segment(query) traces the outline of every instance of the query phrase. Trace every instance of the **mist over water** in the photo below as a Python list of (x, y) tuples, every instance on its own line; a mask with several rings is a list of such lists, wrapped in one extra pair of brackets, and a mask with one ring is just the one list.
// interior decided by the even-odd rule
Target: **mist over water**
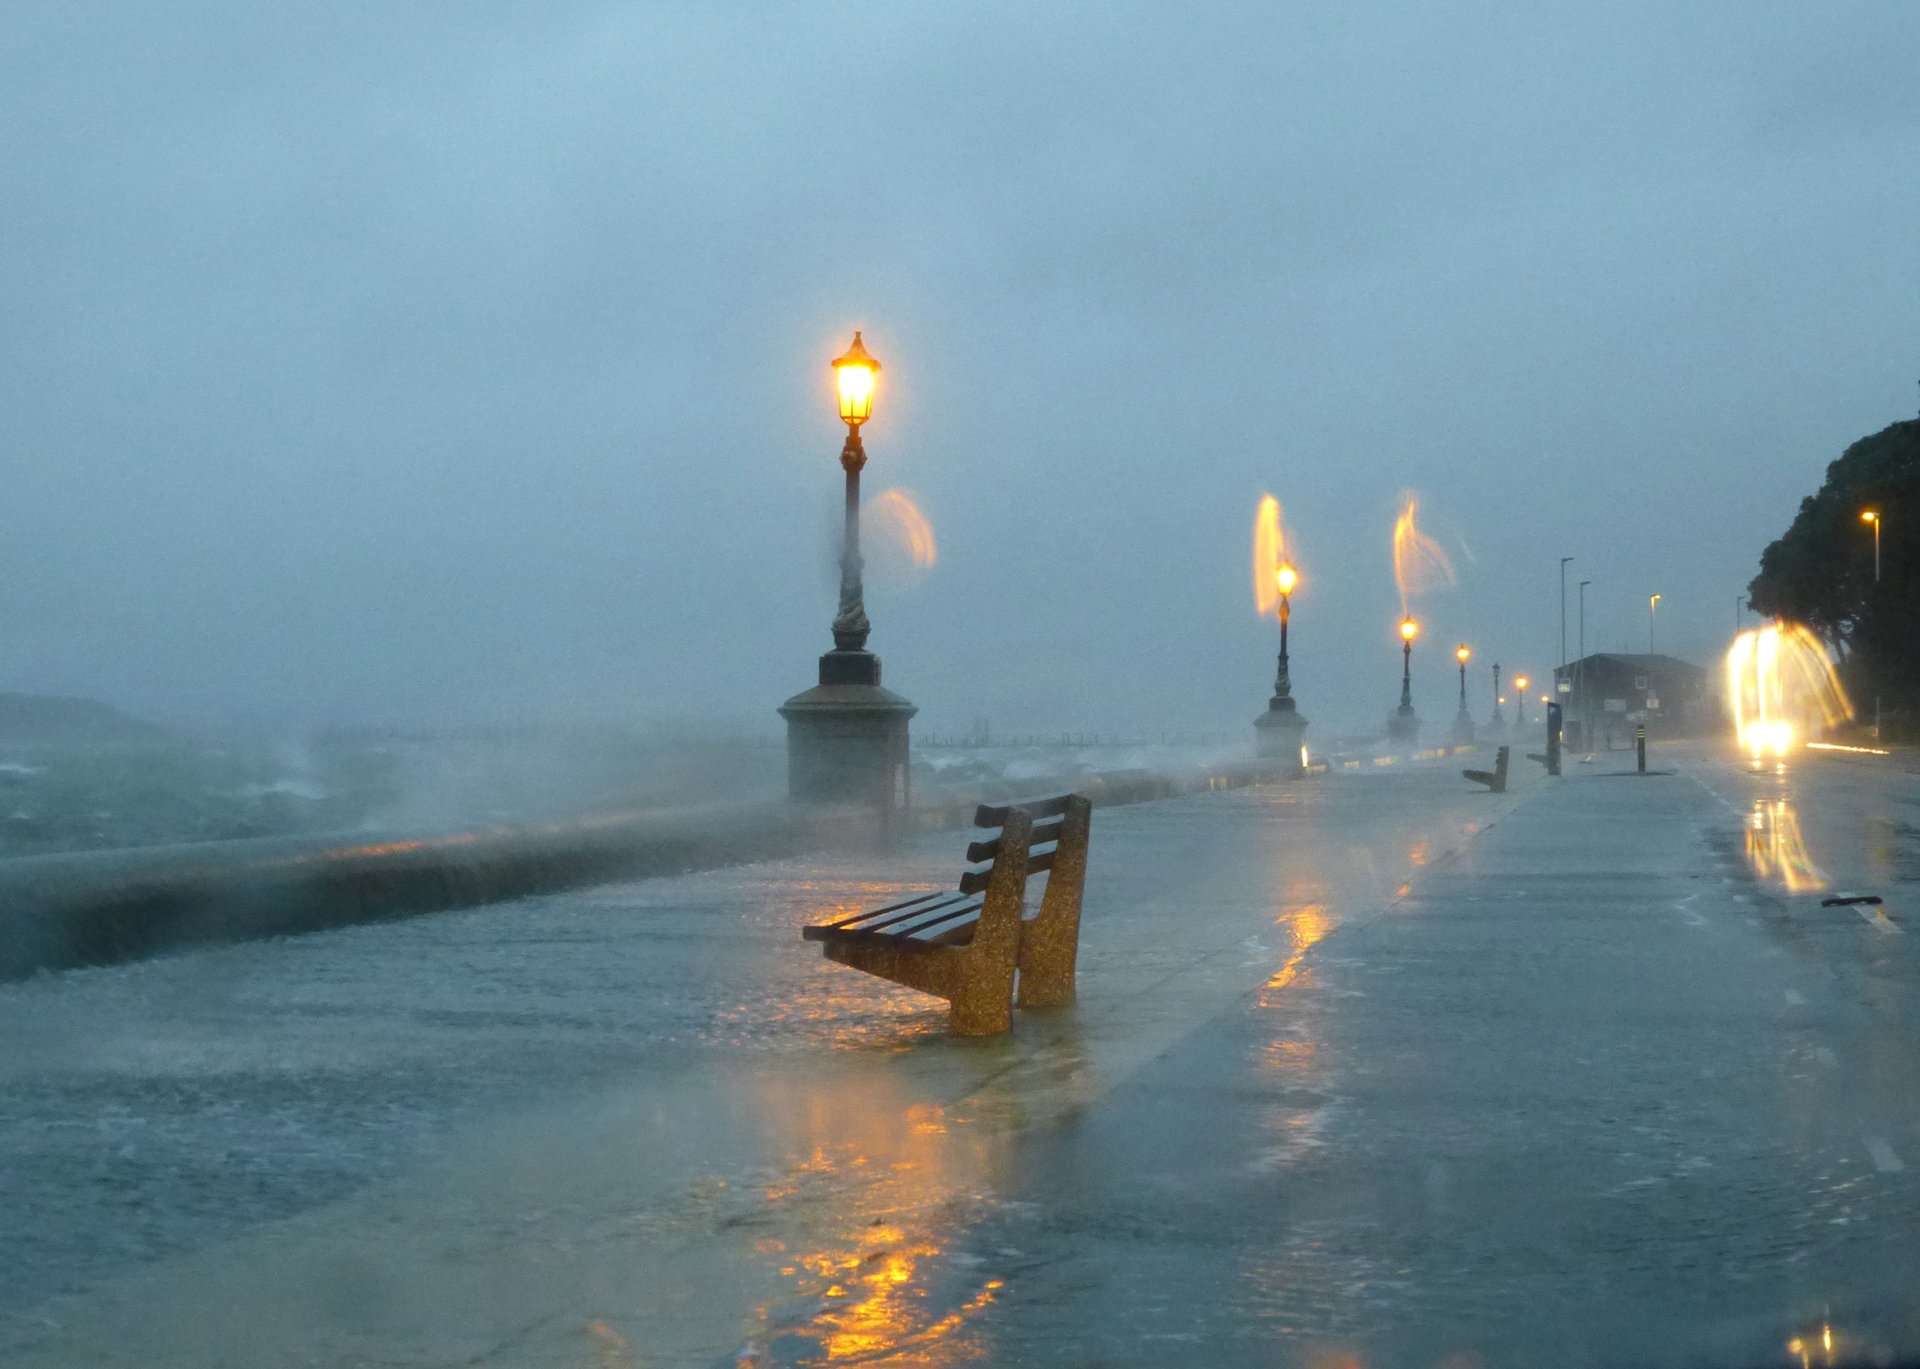
[(1847, 440), (1910, 413), (1920, 99), (1910, 73), (1920, 14), (1895, 4), (1798, 11), (1727, 5), (1518, 15), (1490, 8), (1385, 16), (1252, 5), (1087, 12), (995, 4), (882, 13), (848, 7), (340, 6), (317, 13), (191, 0), (160, 15), (109, 4), (28, 7), (8, 16), (0, 79), (10, 149), (0, 168), (0, 444), (8, 480), (0, 563), (0, 688), (101, 698), (137, 716), (191, 728), (639, 726), (777, 739), (777, 703), (810, 682), (832, 612), (838, 440), (825, 365), (858, 326), (886, 367), (868, 437), (868, 496), (897, 487), (937, 537), (937, 561), (869, 581), (874, 648), (927, 731), (1211, 732), (1245, 728), (1267, 694), (1278, 633), (1246, 610), (1247, 525), (1263, 490), (1278, 496), (1303, 584), (1292, 618), (1293, 688), (1318, 735), (1375, 728), (1398, 696), (1393, 526), (1406, 487), (1458, 583), (1420, 596), (1413, 699), (1430, 721), (1452, 712), (1455, 641), (1472, 643), (1477, 714), (1490, 708), (1492, 663), (1546, 678), (1559, 649), (1558, 557), (1586, 580), (1588, 648), (1645, 649), (1647, 595), (1660, 592), (1659, 648), (1706, 664), (1723, 650), (1756, 555)]

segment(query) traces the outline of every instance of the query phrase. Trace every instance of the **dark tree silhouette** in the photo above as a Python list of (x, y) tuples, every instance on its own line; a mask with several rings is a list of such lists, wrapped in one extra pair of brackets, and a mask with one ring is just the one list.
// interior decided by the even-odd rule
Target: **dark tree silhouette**
[[(1920, 420), (1906, 420), (1856, 442), (1829, 466), (1821, 489), (1803, 501), (1791, 527), (1762, 553), (1760, 573), (1749, 583), (1750, 603), (1756, 611), (1805, 623), (1829, 641), (1841, 657), (1843, 679), (1859, 705), (1879, 696), (1890, 711), (1920, 719)], [(1872, 529), (1860, 515), (1871, 508), (1882, 518), (1881, 575), (1875, 584)]]

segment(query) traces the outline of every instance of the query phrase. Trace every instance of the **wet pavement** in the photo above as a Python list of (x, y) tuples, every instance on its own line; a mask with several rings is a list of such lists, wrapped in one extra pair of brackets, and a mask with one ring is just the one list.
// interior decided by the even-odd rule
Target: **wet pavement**
[[(1021, 1017), (1009, 1037), (949, 1040), (943, 1005), (821, 961), (797, 927), (952, 878), (962, 838), (938, 833), (891, 857), (781, 862), (38, 980), (1, 989), (0, 1361), (24, 1364), (1164, 1364), (1443, 1365), (1810, 1363), (1873, 1362), (1920, 1349), (1914, 1275), (1920, 1259), (1920, 973), (1904, 900), (1920, 775), (1829, 756), (1758, 774), (1705, 749), (1670, 748), (1642, 778), (1618, 752), (1552, 781), (1528, 764), (1504, 797), (1478, 792), (1451, 762), (1388, 767), (1096, 813), (1077, 1008)], [(1823, 895), (1879, 892), (1882, 906), (1821, 907)]]

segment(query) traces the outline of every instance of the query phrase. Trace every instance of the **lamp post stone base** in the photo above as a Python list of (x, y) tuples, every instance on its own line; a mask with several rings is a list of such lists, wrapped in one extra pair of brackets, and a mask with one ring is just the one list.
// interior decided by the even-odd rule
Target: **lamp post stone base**
[(1390, 742), (1412, 748), (1417, 746), (1420, 728), (1420, 720), (1410, 706), (1402, 705), (1389, 717), (1387, 725), (1387, 737)]
[(1275, 698), (1269, 701), (1268, 709), (1252, 721), (1256, 731), (1256, 754), (1263, 758), (1290, 759), (1292, 764), (1291, 774), (1297, 776), (1304, 773), (1302, 736), (1308, 724), (1307, 719), (1298, 712), (1293, 698)]
[(1462, 712), (1457, 715), (1453, 722), (1450, 737), (1453, 745), (1472, 745), (1476, 740), (1476, 727), (1468, 714)]
[(910, 802), (908, 721), (918, 710), (906, 699), (880, 686), (880, 659), (869, 652), (836, 650), (820, 657), (820, 684), (787, 700), (778, 711), (787, 723), (790, 798), (803, 802), (864, 803), (876, 807), (888, 818), (907, 809)]

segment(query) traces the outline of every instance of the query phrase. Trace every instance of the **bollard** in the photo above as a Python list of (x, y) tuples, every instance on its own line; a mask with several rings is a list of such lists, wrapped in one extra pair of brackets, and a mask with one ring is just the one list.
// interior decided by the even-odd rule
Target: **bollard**
[(1636, 733), (1636, 750), (1637, 772), (1642, 774), (1646, 773), (1646, 730), (1644, 725), (1638, 725)]
[(1562, 730), (1563, 713), (1562, 706), (1559, 702), (1550, 702), (1547, 707), (1547, 771), (1550, 776), (1559, 776), (1561, 772)]

